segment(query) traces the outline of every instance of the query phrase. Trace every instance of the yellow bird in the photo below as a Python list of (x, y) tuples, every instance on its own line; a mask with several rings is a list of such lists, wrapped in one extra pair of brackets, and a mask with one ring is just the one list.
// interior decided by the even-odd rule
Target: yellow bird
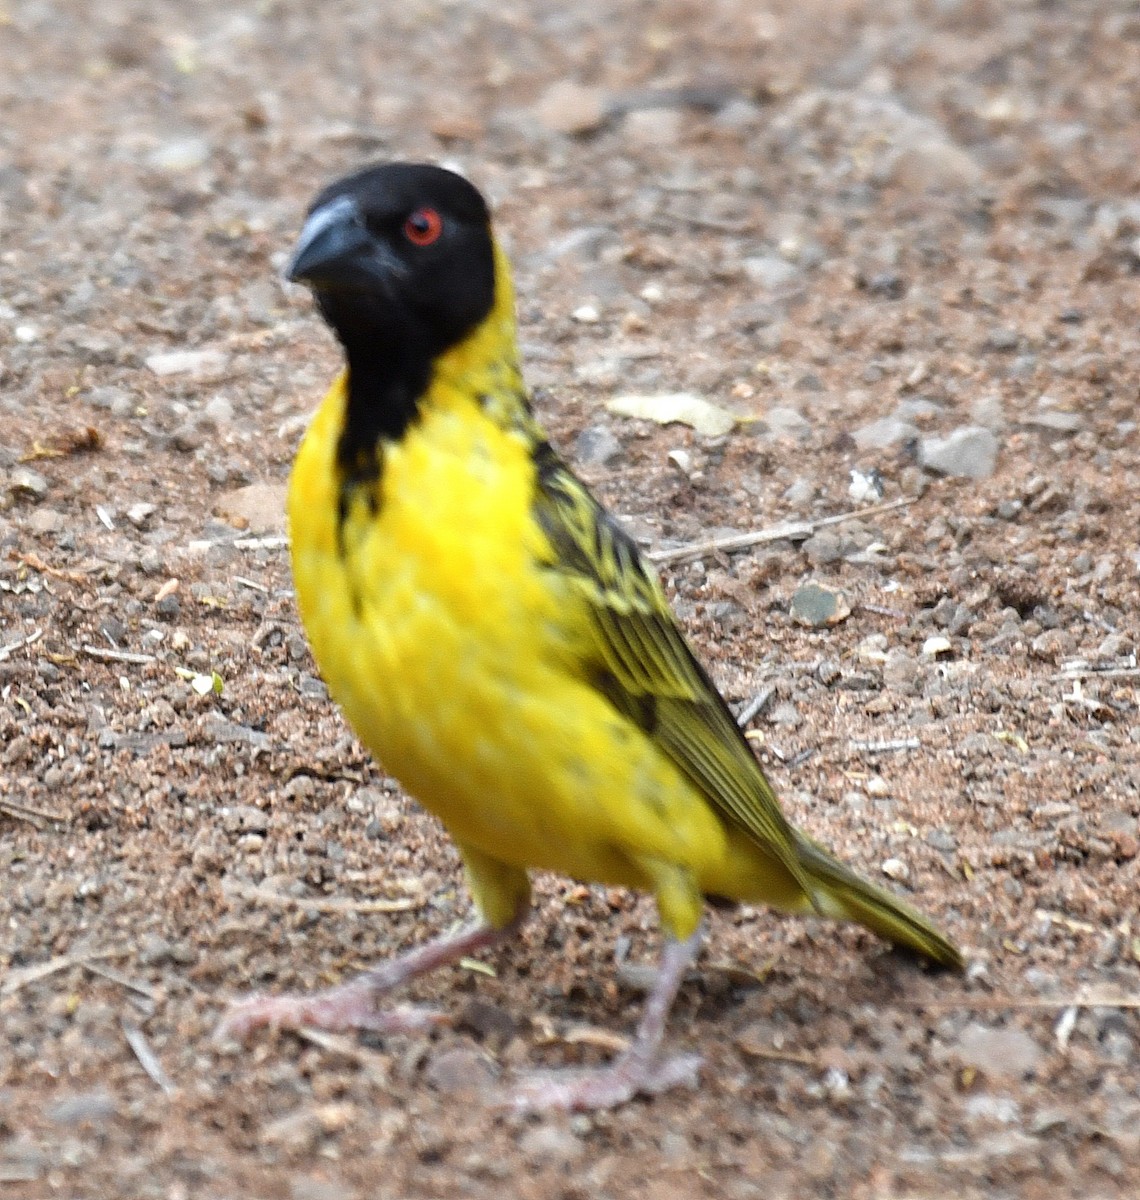
[(695, 1080), (700, 1060), (661, 1051), (666, 1018), (686, 970), (696, 958), (704, 899), (717, 897), (861, 923), (886, 939), (950, 968), (963, 966), (959, 950), (912, 908), (857, 876), (791, 825), (730, 711), (684, 638), (656, 576), (634, 543), (552, 449), (534, 415), (519, 366), (510, 271), (481, 194), (463, 177), (431, 165), (394, 163), (365, 169), (331, 185), (313, 202), (287, 274), (309, 285), (347, 360), (304, 438), (293, 469), (288, 504), (297, 599), (318, 666), (357, 733), (383, 766), (446, 825), (463, 859), (480, 919), (474, 928), (412, 950), (337, 988), (307, 996), (249, 997), (230, 1009), (221, 1029), (238, 1037), (259, 1026), (409, 1030), (439, 1019), (433, 1012), (378, 1008), (379, 997), (414, 976), (500, 941), (518, 929), (530, 907), (530, 868), (653, 893), (666, 939), (661, 969), (630, 1048), (605, 1068), (549, 1073), (524, 1080), (512, 1095), (519, 1108), (598, 1108)]

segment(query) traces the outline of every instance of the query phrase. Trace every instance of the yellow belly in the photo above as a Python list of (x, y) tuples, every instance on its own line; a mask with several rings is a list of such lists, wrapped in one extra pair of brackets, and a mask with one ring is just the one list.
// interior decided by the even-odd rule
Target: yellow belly
[(306, 437), (294, 468), (289, 498), (294, 573), (299, 605), (320, 670), (360, 737), (383, 765), (461, 841), (506, 864), (555, 870), (578, 878), (646, 887), (649, 881), (630, 855), (686, 866), (700, 880), (722, 872), (731, 841), (723, 825), (654, 745), (573, 671), (575, 648), (582, 636), (581, 619), (554, 574), (539, 565), (544, 536), (531, 516), (532, 468), (522, 439), (487, 420), (443, 406), (429, 409), (398, 445), (386, 447), (374, 515), (363, 493), (351, 503), (339, 545), (333, 462), (344, 394), (334, 387)]

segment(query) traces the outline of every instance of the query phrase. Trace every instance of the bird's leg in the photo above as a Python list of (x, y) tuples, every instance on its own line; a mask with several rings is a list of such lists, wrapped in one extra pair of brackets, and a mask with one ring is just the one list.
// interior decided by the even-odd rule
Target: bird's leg
[(419, 1033), (446, 1021), (446, 1016), (431, 1008), (404, 1006), (386, 1010), (377, 1009), (378, 999), (407, 981), (476, 952), (496, 946), (514, 934), (525, 921), (529, 906), (521, 907), (510, 923), (498, 928), (484, 921), (460, 933), (443, 937), (403, 953), (341, 985), (314, 993), (271, 995), (253, 993), (231, 1004), (218, 1026), (216, 1037), (242, 1039), (258, 1027), (298, 1030), (303, 1027), (317, 1028), (332, 1032), (361, 1029), (384, 1033)]
[(685, 974), (696, 958), (700, 944), (700, 930), (683, 942), (667, 939), (658, 974), (646, 1003), (632, 1044), (607, 1067), (540, 1072), (526, 1076), (506, 1098), (506, 1105), (518, 1111), (593, 1110), (616, 1107), (639, 1094), (655, 1095), (677, 1086), (696, 1086), (701, 1060), (697, 1055), (662, 1056), (660, 1051), (668, 1016)]

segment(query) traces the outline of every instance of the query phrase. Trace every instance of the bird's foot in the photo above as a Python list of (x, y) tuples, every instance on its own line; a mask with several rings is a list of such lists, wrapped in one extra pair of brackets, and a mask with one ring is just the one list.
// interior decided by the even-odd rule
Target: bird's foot
[(378, 990), (366, 975), (339, 987), (308, 994), (267, 995), (256, 992), (232, 1003), (220, 1022), (215, 1035), (220, 1040), (231, 1039), (242, 1040), (259, 1028), (294, 1030), (316, 1028), (331, 1032), (363, 1030), (384, 1034), (415, 1034), (425, 1032), (447, 1022), (447, 1015), (429, 1008), (405, 1005), (386, 1010), (377, 1009)]
[(638, 1095), (655, 1096), (677, 1087), (696, 1088), (702, 1059), (699, 1055), (681, 1055), (646, 1058), (629, 1052), (608, 1066), (588, 1069), (567, 1069), (536, 1072), (527, 1075), (504, 1095), (502, 1105), (517, 1112), (586, 1111), (609, 1109), (622, 1105)]
[(514, 933), (525, 919), (527, 909), (525, 897), (514, 920), (499, 929), (483, 923), (456, 934), (448, 935), (402, 953), (342, 985), (316, 993), (273, 996), (253, 994), (231, 1004), (214, 1035), (220, 1039), (243, 1039), (255, 1030), (266, 1027), (293, 1030), (316, 1028), (331, 1032), (363, 1030), (384, 1034), (420, 1034), (448, 1021), (449, 1017), (435, 1010), (407, 1005), (383, 1011), (376, 1006), (380, 998), (408, 981), (468, 955), (497, 944)]

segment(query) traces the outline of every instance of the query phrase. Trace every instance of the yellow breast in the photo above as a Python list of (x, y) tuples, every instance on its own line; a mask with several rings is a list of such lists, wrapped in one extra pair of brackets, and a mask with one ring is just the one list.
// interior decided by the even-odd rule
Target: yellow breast
[(531, 512), (535, 474), (525, 439), (487, 418), (466, 397), (438, 395), (400, 442), (386, 444), (375, 491), (356, 488), (339, 531), (335, 449), (345, 403), (343, 382), (325, 400), (297, 456), (289, 498), (294, 573), (299, 607), (321, 672), (361, 738), (384, 766), (461, 840), (511, 865), (549, 868), (581, 878), (643, 885), (620, 851), (623, 845), (666, 859), (693, 862), (723, 854), (725, 835), (719, 821), (691, 795), (669, 762), (572, 669), (585, 621), (554, 573), (540, 566), (550, 550)]

